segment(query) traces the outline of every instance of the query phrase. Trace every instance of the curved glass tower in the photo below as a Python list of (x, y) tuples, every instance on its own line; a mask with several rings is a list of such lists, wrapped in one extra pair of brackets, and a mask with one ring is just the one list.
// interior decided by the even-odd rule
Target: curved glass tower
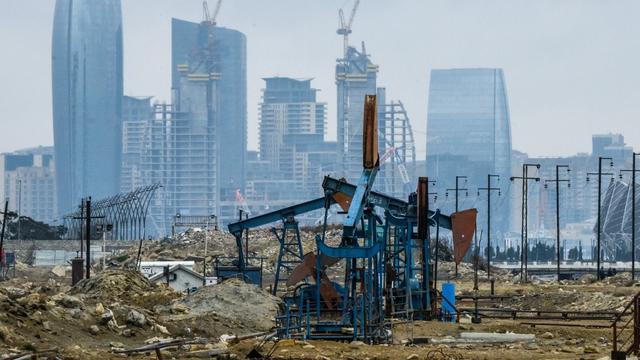
[[(430, 83), (427, 128), (427, 173), (430, 178), (438, 181), (439, 188), (453, 188), (456, 176), (467, 176), (467, 184), (463, 187), (475, 192), (478, 187), (486, 187), (488, 174), (500, 175), (500, 182), (492, 183), (493, 187), (499, 186), (505, 194), (511, 174), (511, 135), (509, 110), (504, 76), (502, 69), (480, 68), (478, 69), (458, 69), (432, 70)], [(496, 197), (492, 205), (497, 208), (492, 213), (492, 230), (504, 232), (508, 230), (509, 203)], [(474, 201), (469, 202), (465, 192), (460, 194), (460, 209), (470, 207)], [(453, 210), (452, 200), (445, 207), (448, 211)], [(484, 204), (480, 204), (480, 209), (484, 210)], [(486, 221), (481, 219), (478, 226)], [(456, 195), (451, 193), (449, 199)]]
[(121, 104), (123, 93), (121, 0), (56, 0), (52, 45), (52, 86), (55, 156), (59, 213), (64, 214), (77, 205), (81, 197), (88, 196), (98, 199), (116, 194), (119, 190), (121, 142)]

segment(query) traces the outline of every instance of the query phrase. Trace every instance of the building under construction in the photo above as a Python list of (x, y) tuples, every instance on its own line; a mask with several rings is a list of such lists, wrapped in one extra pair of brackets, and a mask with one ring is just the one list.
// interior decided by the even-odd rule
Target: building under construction
[(409, 118), (402, 102), (387, 102), (386, 89), (377, 87), (378, 66), (372, 62), (363, 42), (360, 50), (349, 45), (348, 38), (359, 1), (355, 1), (349, 20), (345, 20), (342, 9), (339, 13), (341, 27), (336, 32), (343, 36), (344, 50), (343, 57), (337, 60), (336, 69), (337, 101), (337, 132), (338, 158), (340, 162), (339, 173), (350, 181), (356, 181), (360, 175), (362, 160), (362, 120), (365, 95), (378, 95), (378, 132), (381, 149), (381, 165), (379, 177), (381, 181), (376, 185), (377, 189), (396, 196), (405, 196), (416, 186), (415, 182), (411, 183), (414, 174), (408, 174), (407, 168), (414, 169), (415, 155), (415, 146)]

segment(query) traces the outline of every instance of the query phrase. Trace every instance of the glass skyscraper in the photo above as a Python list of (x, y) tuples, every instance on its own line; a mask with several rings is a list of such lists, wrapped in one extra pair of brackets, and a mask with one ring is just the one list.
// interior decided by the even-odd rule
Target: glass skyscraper
[(120, 0), (56, 0), (52, 45), (52, 84), (55, 158), (59, 214), (64, 214), (79, 204), (80, 197), (89, 196), (98, 199), (110, 196), (119, 192), (121, 140), (121, 104), (123, 95), (122, 38), (121, 7)]
[[(500, 175), (500, 182), (491, 185), (501, 187), (505, 198), (511, 174), (511, 136), (509, 111), (504, 77), (502, 69), (449, 69), (432, 71), (429, 92), (427, 131), (427, 175), (438, 182), (438, 188), (454, 188), (456, 176), (467, 176), (467, 182), (462, 186), (470, 190), (459, 194), (461, 204), (460, 209), (473, 206), (475, 201), (462, 203), (468, 193), (475, 199), (477, 194), (477, 188), (486, 186), (488, 174)], [(508, 229), (509, 201), (499, 199), (496, 193), (492, 205), (496, 207), (492, 220), (492, 229), (503, 232)], [(454, 193), (449, 193), (448, 202), (443, 206), (443, 210), (452, 211)], [(485, 213), (485, 201), (475, 205)], [(480, 228), (486, 221), (481, 216), (478, 220)]]

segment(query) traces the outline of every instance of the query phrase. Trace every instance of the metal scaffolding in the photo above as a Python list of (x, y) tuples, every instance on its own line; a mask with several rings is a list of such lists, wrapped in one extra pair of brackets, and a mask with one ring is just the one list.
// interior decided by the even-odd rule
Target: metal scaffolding
[[(106, 225), (111, 224), (113, 227), (110, 238), (114, 240), (132, 240), (143, 239), (146, 235), (146, 221), (149, 205), (156, 190), (162, 186), (158, 183), (155, 184), (139, 187), (130, 192), (118, 194), (114, 196), (96, 201), (92, 205), (92, 216), (98, 217), (96, 220), (96, 225)], [(64, 223), (67, 230), (66, 235), (67, 239), (75, 239), (81, 236), (83, 224), (83, 210), (79, 208), (76, 212), (68, 214), (63, 217)]]

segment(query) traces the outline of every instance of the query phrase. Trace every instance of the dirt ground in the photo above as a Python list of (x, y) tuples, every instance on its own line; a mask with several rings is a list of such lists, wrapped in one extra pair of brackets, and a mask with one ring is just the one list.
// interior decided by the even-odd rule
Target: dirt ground
[[(397, 324), (391, 328), (393, 343), (370, 345), (358, 342), (280, 340), (253, 338), (236, 342), (221, 341), (221, 337), (272, 332), (280, 301), (265, 291), (271, 285), (265, 282), (265, 290), (233, 279), (188, 295), (151, 283), (136, 271), (124, 269), (138, 249), (133, 249), (117, 256), (121, 267), (104, 271), (96, 267), (93, 277), (71, 287), (69, 270), (60, 277), (60, 272), (47, 268), (35, 268), (20, 264), (16, 272), (16, 278), (0, 283), (0, 360), (9, 356), (56, 348), (59, 359), (119, 359), (124, 356), (113, 351), (133, 348), (169, 339), (200, 339), (209, 344), (187, 345), (162, 351), (166, 358), (188, 358), (196, 355), (196, 351), (226, 349), (228, 358), (245, 358), (252, 349), (276, 359), (596, 359), (607, 358), (612, 348), (612, 332), (610, 328), (592, 327), (611, 325), (611, 320), (542, 320), (534, 311), (621, 311), (640, 289), (625, 273), (598, 282), (591, 276), (584, 276), (578, 281), (545, 282), (534, 279), (526, 284), (520, 283), (519, 277), (499, 269), (491, 270), (495, 279), (495, 294), (502, 297), (481, 301), (479, 306), (484, 309), (503, 310), (530, 310), (522, 320), (483, 318), (482, 324), (472, 324), (468, 313), (462, 316), (460, 324), (435, 321), (419, 321)], [(142, 259), (185, 259), (199, 254), (202, 249), (203, 233), (179, 241), (145, 243)], [(470, 343), (459, 340), (460, 334), (470, 332), (535, 334), (535, 341), (510, 343)], [(253, 233), (261, 240), (254, 242), (253, 251), (272, 262), (276, 253), (277, 243), (267, 231)], [(459, 295), (475, 295), (473, 269), (470, 264), (460, 264), (460, 277), (454, 280)], [(210, 254), (233, 255), (233, 239), (227, 235), (213, 235), (209, 244)], [(480, 272), (478, 296), (490, 296), (490, 284), (484, 272)], [(453, 266), (449, 263), (441, 263), (439, 282), (452, 278)], [(146, 353), (130, 356), (136, 359), (156, 359), (155, 353)], [(460, 308), (471, 308), (474, 302), (465, 300), (456, 304)], [(311, 234), (303, 233), (304, 242), (311, 242)], [(581, 325), (585, 327), (544, 325), (539, 322), (561, 325)], [(535, 327), (525, 323), (538, 322)]]

